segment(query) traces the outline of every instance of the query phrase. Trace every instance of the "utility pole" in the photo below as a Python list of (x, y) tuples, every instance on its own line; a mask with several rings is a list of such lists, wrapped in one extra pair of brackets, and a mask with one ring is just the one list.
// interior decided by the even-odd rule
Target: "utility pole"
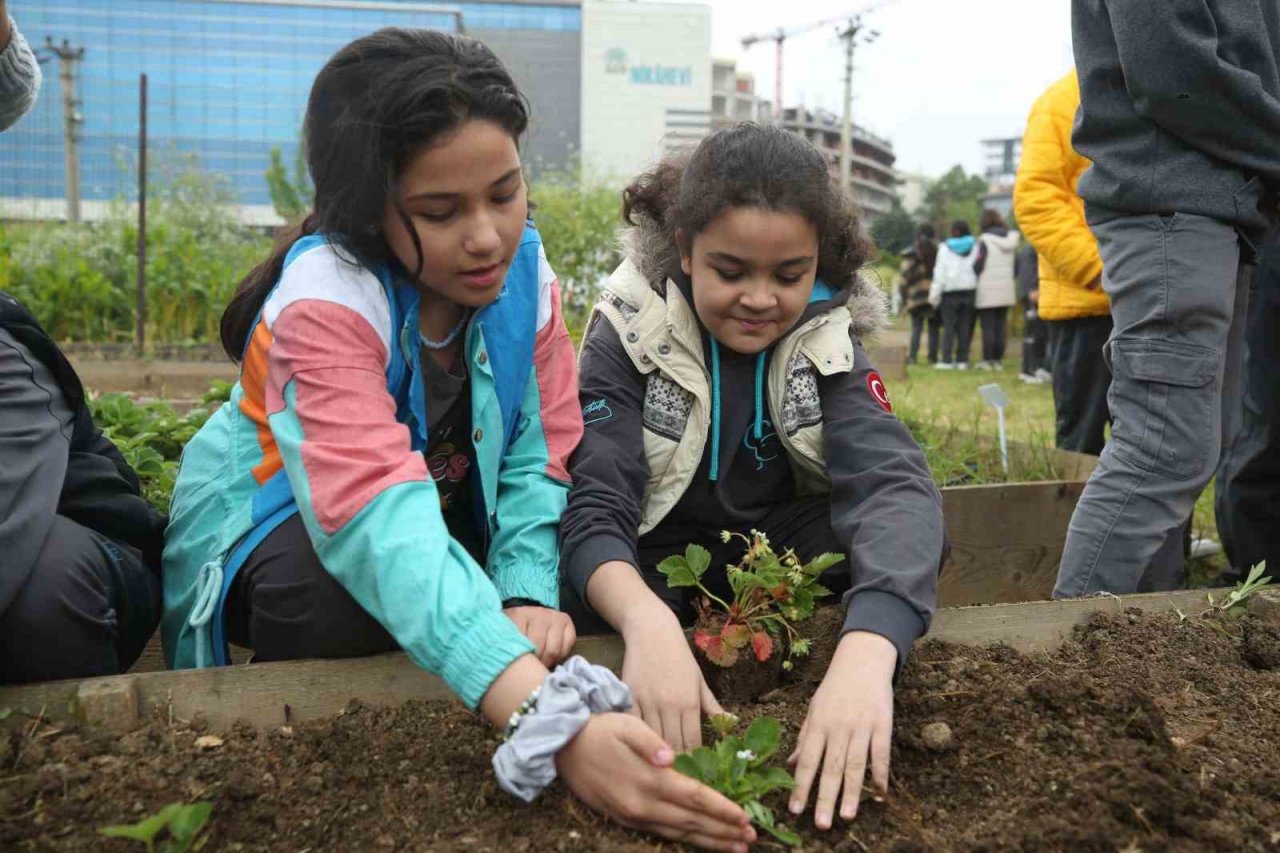
[(79, 126), (83, 124), (83, 117), (79, 110), (80, 103), (75, 94), (76, 63), (82, 61), (85, 53), (84, 47), (72, 47), (65, 38), (60, 45), (55, 45), (51, 37), (46, 37), (46, 49), (59, 58), (63, 110), (64, 136), (65, 188), (68, 222), (79, 222), (81, 217), (81, 186), (78, 148), (79, 136)]
[[(845, 42), (845, 68), (841, 130), (840, 165), (840, 185), (847, 192), (850, 188), (852, 165), (852, 120), (851, 111), (855, 43), (864, 26), (861, 15), (851, 18), (839, 36)], [(878, 31), (871, 30), (865, 39), (866, 44), (874, 41), (879, 35)]]
[(148, 138), (147, 122), (148, 102), (148, 78), (144, 72), (139, 79), (139, 167), (137, 258), (135, 330), (135, 342), (137, 357), (142, 358), (145, 351), (145, 336), (147, 316), (146, 287), (146, 236), (147, 160)]

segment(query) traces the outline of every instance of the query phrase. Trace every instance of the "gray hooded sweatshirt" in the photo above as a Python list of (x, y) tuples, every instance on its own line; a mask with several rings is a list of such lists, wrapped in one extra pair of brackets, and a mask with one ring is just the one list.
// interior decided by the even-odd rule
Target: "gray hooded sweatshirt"
[(1082, 95), (1073, 136), (1073, 147), (1094, 163), (1077, 185), (1091, 223), (1126, 215), (1183, 212), (1207, 216), (1255, 233), (1267, 225), (1258, 205), (1266, 190), (1280, 185), (1280, 3), (1276, 0), (1073, 0), (1073, 44)]

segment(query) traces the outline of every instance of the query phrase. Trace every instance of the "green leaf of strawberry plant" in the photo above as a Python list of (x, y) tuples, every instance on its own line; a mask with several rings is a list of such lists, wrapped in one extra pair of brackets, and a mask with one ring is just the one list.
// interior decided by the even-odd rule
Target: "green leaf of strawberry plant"
[(709, 551), (704, 547), (695, 544), (691, 544), (687, 546), (685, 553), (685, 560), (690, 570), (696, 579), (700, 579), (710, 565), (711, 555)]
[(802, 571), (811, 576), (816, 576), (821, 574), (827, 569), (839, 563), (845, 559), (844, 554), (831, 553), (827, 552), (816, 557), (803, 567)]
[(671, 556), (660, 562), (657, 567), (658, 571), (666, 576), (668, 587), (673, 588), (697, 586), (698, 576), (694, 573), (685, 557), (677, 556)]
[(778, 721), (771, 717), (760, 717), (752, 722), (743, 738), (744, 747), (754, 753), (757, 759), (762, 762), (772, 755), (777, 748), (781, 738), (781, 727)]

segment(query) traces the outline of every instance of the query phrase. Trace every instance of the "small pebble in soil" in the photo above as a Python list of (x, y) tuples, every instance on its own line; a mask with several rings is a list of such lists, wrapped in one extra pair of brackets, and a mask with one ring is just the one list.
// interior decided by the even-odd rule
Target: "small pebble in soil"
[(946, 722), (933, 722), (921, 727), (921, 740), (926, 748), (935, 752), (942, 752), (951, 748), (953, 739), (952, 730)]

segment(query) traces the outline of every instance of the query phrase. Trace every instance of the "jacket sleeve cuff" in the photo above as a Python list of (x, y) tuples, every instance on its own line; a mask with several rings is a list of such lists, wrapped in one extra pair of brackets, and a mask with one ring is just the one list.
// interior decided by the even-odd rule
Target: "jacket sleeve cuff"
[(619, 536), (611, 534), (600, 534), (585, 540), (572, 553), (565, 568), (567, 578), (583, 602), (587, 602), (586, 591), (588, 581), (601, 564), (614, 560), (621, 560), (638, 567), (638, 557), (634, 544)]
[(458, 632), (455, 643), (446, 656), (440, 676), (468, 707), (474, 710), (497, 677), (515, 660), (524, 654), (534, 652), (534, 647), (509, 618), (499, 610), (485, 610), (477, 615)]
[(881, 635), (893, 643), (897, 651), (897, 662), (895, 666), (894, 679), (896, 683), (913, 644), (925, 632), (925, 624), (915, 609), (904, 600), (890, 593), (873, 589), (867, 589), (846, 596), (846, 615), (840, 635), (853, 631), (865, 631)]
[(558, 573), (549, 569), (544, 573), (509, 571), (493, 575), (492, 580), (502, 602), (519, 599), (531, 601), (548, 608), (559, 609), (559, 596)]

